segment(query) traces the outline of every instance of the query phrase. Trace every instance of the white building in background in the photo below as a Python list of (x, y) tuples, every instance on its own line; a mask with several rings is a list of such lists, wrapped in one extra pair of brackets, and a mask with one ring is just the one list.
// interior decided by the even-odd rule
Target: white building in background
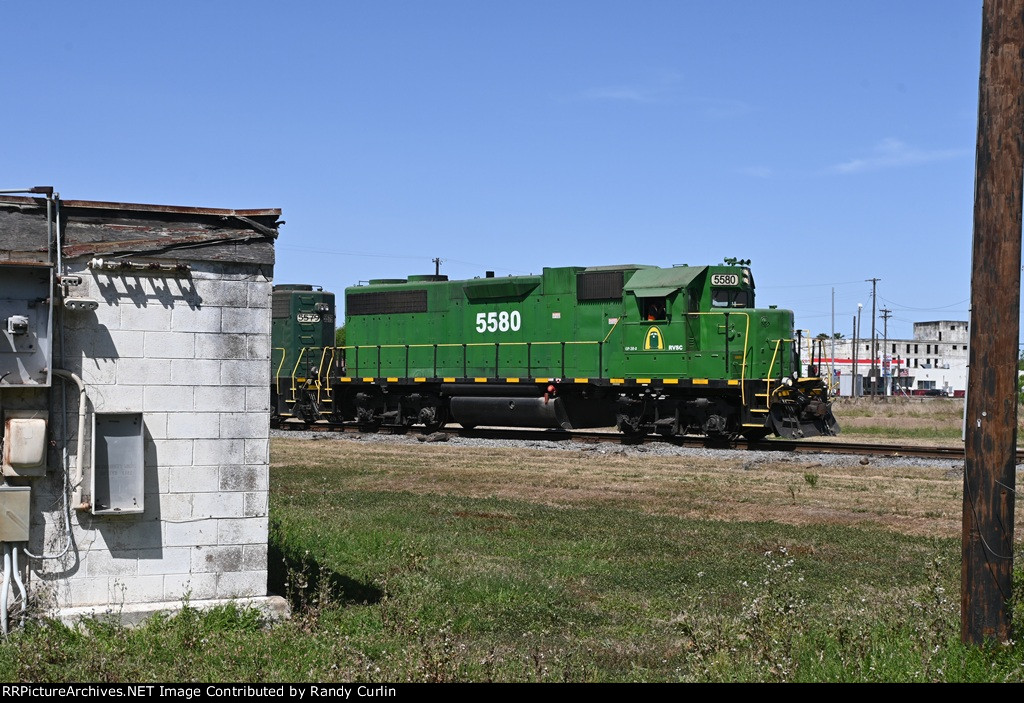
[(878, 395), (884, 391), (889, 395), (943, 395), (963, 397), (967, 382), (969, 330), (967, 321), (942, 321), (914, 322), (914, 339), (885, 339), (880, 335), (875, 338), (875, 357), (872, 361), (872, 342), (869, 331), (865, 338), (834, 340), (834, 359), (832, 339), (804, 340), (804, 363), (831, 370), (840, 396), (871, 395), (872, 378), (878, 379)]

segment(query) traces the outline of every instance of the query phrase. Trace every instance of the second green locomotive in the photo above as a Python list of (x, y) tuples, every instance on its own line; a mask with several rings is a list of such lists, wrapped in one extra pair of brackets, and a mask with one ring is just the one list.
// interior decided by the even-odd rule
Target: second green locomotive
[(802, 375), (792, 311), (755, 307), (753, 276), (744, 261), (721, 265), (662, 268), (636, 265), (545, 268), (541, 275), (449, 281), (439, 274), (378, 281), (346, 289), (346, 346), (292, 351), (292, 357), (320, 358), (321, 363), (290, 383), (299, 392), (293, 404), (338, 421), (355, 421), (366, 427), (425, 425), (432, 428), (454, 420), (467, 428), (480, 425), (565, 428), (616, 426), (625, 433), (702, 434), (716, 437), (777, 435), (791, 437), (838, 434), (824, 381)]

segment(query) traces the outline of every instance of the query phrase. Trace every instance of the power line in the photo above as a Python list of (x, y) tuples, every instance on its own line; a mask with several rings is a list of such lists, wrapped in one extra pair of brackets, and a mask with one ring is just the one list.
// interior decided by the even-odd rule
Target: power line
[(758, 286), (758, 290), (769, 289), (792, 288), (823, 287), (846, 285), (851, 285), (856, 283), (860, 283), (863, 281), (849, 281), (847, 282), (811, 284), (776, 285), (766, 285)]
[(879, 295), (879, 298), (887, 303), (903, 310), (912, 311), (936, 311), (945, 310), (961, 304), (970, 302), (970, 298), (965, 299), (946, 306), (927, 308), (922, 308), (906, 306)]

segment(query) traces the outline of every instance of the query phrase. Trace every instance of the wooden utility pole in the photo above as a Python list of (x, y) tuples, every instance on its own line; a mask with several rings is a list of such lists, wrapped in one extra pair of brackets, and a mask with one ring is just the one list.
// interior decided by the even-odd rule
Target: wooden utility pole
[(1009, 603), (1012, 579), (1017, 405), (1017, 353), (1019, 330), (1022, 200), (1024, 161), (1024, 0), (984, 0), (983, 6), (972, 269), (970, 353), (966, 421), (966, 453), (962, 532), (961, 634), (963, 642), (979, 644), (987, 640), (1006, 642), (1011, 637)]

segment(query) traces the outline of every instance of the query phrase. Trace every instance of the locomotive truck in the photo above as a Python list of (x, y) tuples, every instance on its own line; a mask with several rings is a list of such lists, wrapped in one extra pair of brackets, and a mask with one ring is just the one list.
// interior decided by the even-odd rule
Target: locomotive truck
[(345, 289), (346, 344), (335, 347), (325, 328), (334, 315), (334, 295), (307, 286), (277, 286), (274, 291), (273, 414), (279, 419), (353, 421), (366, 429), (440, 425), (572, 428), (616, 426), (623, 433), (702, 434), (718, 438), (780, 436), (790, 438), (839, 434), (825, 382), (819, 376), (803, 376), (792, 311), (755, 305), (755, 284), (747, 261), (731, 260), (721, 265), (659, 267), (636, 265), (546, 268), (538, 275), (449, 280), (444, 275), (414, 275), (404, 279), (379, 279)]

